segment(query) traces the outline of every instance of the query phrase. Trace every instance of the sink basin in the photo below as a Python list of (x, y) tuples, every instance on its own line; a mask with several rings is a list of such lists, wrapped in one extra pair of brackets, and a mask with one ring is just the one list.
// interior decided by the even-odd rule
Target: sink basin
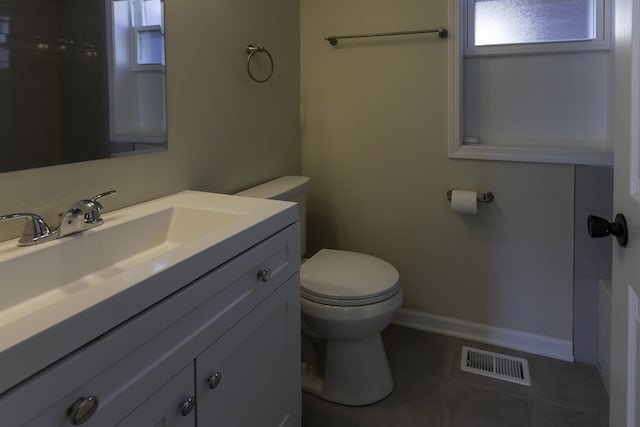
[[(116, 223), (112, 226), (58, 240), (56, 244), (41, 246), (35, 251), (22, 253), (22, 248), (5, 251), (9, 258), (1, 261), (2, 276), (12, 278), (10, 286), (3, 290), (0, 302), (0, 326), (18, 317), (27, 315), (34, 309), (47, 305), (92, 286), (99, 286), (101, 282), (147, 260), (155, 258), (176, 247), (193, 241), (243, 218), (246, 214), (180, 206), (174, 206), (155, 213)], [(162, 264), (153, 263), (153, 270), (161, 268)]]
[[(178, 246), (200, 239), (206, 234), (231, 224), (247, 215), (243, 213), (229, 212), (208, 209), (175, 206), (126, 221), (117, 221), (118, 217), (124, 218), (120, 213), (109, 219), (105, 214), (106, 222), (104, 227), (58, 240), (54, 244), (38, 246), (38, 250), (23, 253), (23, 248), (11, 249), (0, 253), (8, 256), (0, 265), (1, 276), (10, 278), (11, 285), (2, 291), (0, 302), (0, 325), (8, 323), (33, 311), (83, 291), (93, 286), (99, 286), (107, 279), (160, 256)], [(155, 270), (163, 267), (166, 263), (157, 261), (147, 266)], [(113, 226), (105, 227), (110, 219), (115, 220)]]
[[(164, 274), (179, 269), (180, 276), (192, 281), (236, 254), (238, 248), (257, 243), (297, 220), (297, 210), (294, 204), (283, 202), (192, 191), (187, 191), (105, 214), (103, 225), (81, 233), (32, 247), (17, 247), (15, 241), (3, 242), (0, 246), (0, 276), (2, 280), (0, 291), (0, 366), (16, 366), (19, 372), (0, 377), (0, 393), (23, 378), (39, 370), (179, 289), (186, 282), (173, 280)], [(47, 352), (37, 351), (43, 340), (47, 343)]]

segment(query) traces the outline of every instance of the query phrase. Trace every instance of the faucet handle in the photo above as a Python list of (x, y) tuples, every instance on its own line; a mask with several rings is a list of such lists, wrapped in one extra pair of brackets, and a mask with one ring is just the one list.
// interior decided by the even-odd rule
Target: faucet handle
[(33, 245), (44, 239), (50, 238), (53, 235), (45, 221), (38, 215), (31, 213), (16, 213), (14, 214), (0, 216), (0, 221), (15, 219), (26, 218), (27, 220), (21, 237), (18, 242), (18, 246), (28, 246)]
[(99, 199), (116, 193), (116, 190), (112, 190), (102, 193), (99, 194), (88, 200), (95, 202)]
[(117, 191), (114, 190), (99, 194), (90, 199), (85, 199), (75, 202), (67, 212), (62, 215), (58, 229), (59, 237), (63, 237), (83, 231), (98, 226), (103, 223), (100, 212), (103, 207), (97, 200), (101, 198), (115, 193)]
[(83, 213), (84, 217), (84, 222), (89, 224), (94, 223), (101, 222), (100, 214), (100, 210), (103, 208), (102, 204), (98, 202), (98, 199), (114, 194), (117, 190), (112, 190), (99, 194), (90, 199), (77, 202), (76, 207), (80, 209)]

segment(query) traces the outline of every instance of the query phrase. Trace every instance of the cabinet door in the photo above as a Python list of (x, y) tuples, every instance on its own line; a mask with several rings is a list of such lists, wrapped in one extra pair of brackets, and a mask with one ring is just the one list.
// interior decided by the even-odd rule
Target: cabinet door
[(164, 385), (116, 426), (121, 427), (195, 427), (195, 413), (194, 376), (194, 365), (190, 363)]
[(254, 427), (299, 426), (301, 401), (300, 390), (300, 323), (299, 300), (299, 278), (297, 274), (278, 289), (196, 359), (196, 385), (198, 398), (197, 415), (199, 427), (223, 426), (228, 427)]

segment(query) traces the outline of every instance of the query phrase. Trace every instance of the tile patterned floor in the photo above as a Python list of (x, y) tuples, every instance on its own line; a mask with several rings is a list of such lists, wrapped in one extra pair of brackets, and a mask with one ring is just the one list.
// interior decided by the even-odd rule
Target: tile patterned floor
[[(303, 427), (542, 427), (606, 427), (608, 423), (608, 398), (595, 367), (577, 363), (570, 363), (468, 341), (391, 325), (382, 335), (395, 381), (395, 389), (389, 397), (375, 404), (364, 407), (349, 407), (333, 404), (303, 392)], [(461, 351), (463, 345), (526, 358), (529, 362), (532, 385), (527, 387), (460, 371), (459, 367)]]

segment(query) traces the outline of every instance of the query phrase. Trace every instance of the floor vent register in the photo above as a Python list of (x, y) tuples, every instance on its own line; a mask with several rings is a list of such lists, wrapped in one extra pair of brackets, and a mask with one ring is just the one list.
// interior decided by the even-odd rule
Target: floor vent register
[(529, 386), (531, 385), (528, 363), (526, 359), (496, 353), (463, 346), (462, 350), (461, 365), (461, 370), (464, 371), (518, 384)]

